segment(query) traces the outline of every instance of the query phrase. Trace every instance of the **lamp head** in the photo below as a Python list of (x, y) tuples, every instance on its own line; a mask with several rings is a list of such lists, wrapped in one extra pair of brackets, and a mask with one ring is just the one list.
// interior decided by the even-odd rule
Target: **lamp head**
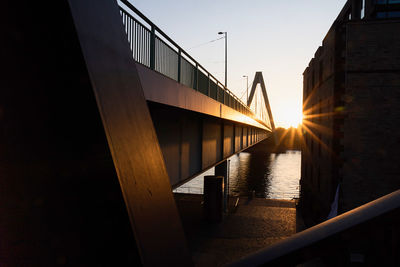
[(224, 34), (226, 32), (218, 32), (218, 34)]

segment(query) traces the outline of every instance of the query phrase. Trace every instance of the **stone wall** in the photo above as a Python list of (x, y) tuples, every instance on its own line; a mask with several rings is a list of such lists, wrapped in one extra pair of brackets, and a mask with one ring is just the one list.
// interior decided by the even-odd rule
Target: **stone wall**
[(334, 160), (335, 154), (333, 150), (334, 126), (334, 117), (336, 106), (335, 96), (336, 76), (336, 60), (335, 56), (337, 48), (337, 31), (334, 26), (328, 33), (323, 42), (323, 46), (319, 47), (304, 74), (303, 110), (304, 116), (303, 124), (304, 142), (302, 157), (301, 196), (301, 204), (304, 215), (309, 221), (309, 225), (325, 220), (330, 210), (330, 206), (333, 199), (337, 183), (335, 179), (334, 170)]
[(369, 22), (355, 22), (347, 24), (346, 73), (346, 88), (344, 96), (346, 117), (344, 121), (342, 142), (344, 147), (342, 154), (343, 162), (343, 180), (341, 204), (343, 211), (349, 210), (400, 188), (400, 169), (399, 165), (400, 135), (400, 21), (371, 21)]

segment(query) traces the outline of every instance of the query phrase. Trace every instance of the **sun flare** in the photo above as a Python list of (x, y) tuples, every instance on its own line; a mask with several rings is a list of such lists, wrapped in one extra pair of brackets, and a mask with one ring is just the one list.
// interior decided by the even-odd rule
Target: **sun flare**
[(288, 112), (282, 115), (279, 121), (278, 127), (279, 126), (287, 129), (291, 127), (297, 128), (298, 126), (302, 124), (303, 116), (304, 115), (300, 112), (291, 112), (293, 113)]

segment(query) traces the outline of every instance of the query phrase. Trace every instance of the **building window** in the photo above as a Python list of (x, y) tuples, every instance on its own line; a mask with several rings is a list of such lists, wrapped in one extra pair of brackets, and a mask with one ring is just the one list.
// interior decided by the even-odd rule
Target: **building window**
[(376, 17), (377, 18), (386, 18), (387, 16), (387, 12), (377, 12)]
[(311, 146), (310, 144), (311, 149), (310, 150), (313, 155), (314, 151), (314, 142), (312, 138), (311, 139)]
[(317, 176), (318, 182), (317, 181), (318, 184), (318, 191), (321, 192), (321, 170), (319, 167), (318, 174), (318, 178)]
[(315, 79), (314, 70), (312, 72), (312, 88), (314, 88), (315, 83)]
[(304, 168), (305, 177), (307, 177), (308, 171), (308, 165), (309, 164), (305, 163), (305, 170)]
[(375, 0), (374, 3), (378, 5), (392, 4), (396, 4), (400, 3), (400, 0)]
[(308, 137), (308, 133), (304, 131), (303, 132), (303, 133), (305, 145), (307, 148), (308, 150), (308, 144), (309, 142)]
[(400, 11), (390, 11), (388, 12), (387, 13), (387, 17), (390, 18), (399, 18), (400, 16)]
[(321, 117), (322, 111), (322, 101), (323, 100), (319, 99), (318, 106), (318, 115), (319, 113), (318, 119), (320, 123), (322, 120), (322, 115)]
[(321, 156), (321, 142), (322, 144), (321, 136), (318, 138), (320, 138), (320, 142), (318, 144), (318, 154), (320, 158)]
[(322, 83), (323, 79), (323, 63), (322, 59), (319, 63), (319, 83)]
[(313, 174), (313, 166), (311, 166), (310, 171), (310, 178), (312, 185), (314, 181)]

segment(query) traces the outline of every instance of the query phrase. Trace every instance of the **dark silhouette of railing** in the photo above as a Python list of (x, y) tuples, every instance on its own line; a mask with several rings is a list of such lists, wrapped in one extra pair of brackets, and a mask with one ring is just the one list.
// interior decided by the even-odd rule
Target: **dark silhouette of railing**
[[(255, 114), (251, 111), (249, 107), (245, 104), (211, 74), (170, 38), (144, 15), (126, 0), (121, 0), (125, 7), (120, 5), (120, 11), (134, 60), (141, 64), (166, 76), (178, 82), (196, 90), (252, 118), (256, 118)], [(151, 27), (146, 27), (136, 16), (149, 25)]]
[(398, 228), (400, 221), (400, 190), (396, 191), (329, 220), (307, 229), (233, 263), (229, 266), (295, 266), (298, 264), (314, 260), (314, 267), (316, 258), (320, 258), (319, 266), (348, 266), (352, 264), (364, 264), (367, 266), (400, 266), (400, 231)]

